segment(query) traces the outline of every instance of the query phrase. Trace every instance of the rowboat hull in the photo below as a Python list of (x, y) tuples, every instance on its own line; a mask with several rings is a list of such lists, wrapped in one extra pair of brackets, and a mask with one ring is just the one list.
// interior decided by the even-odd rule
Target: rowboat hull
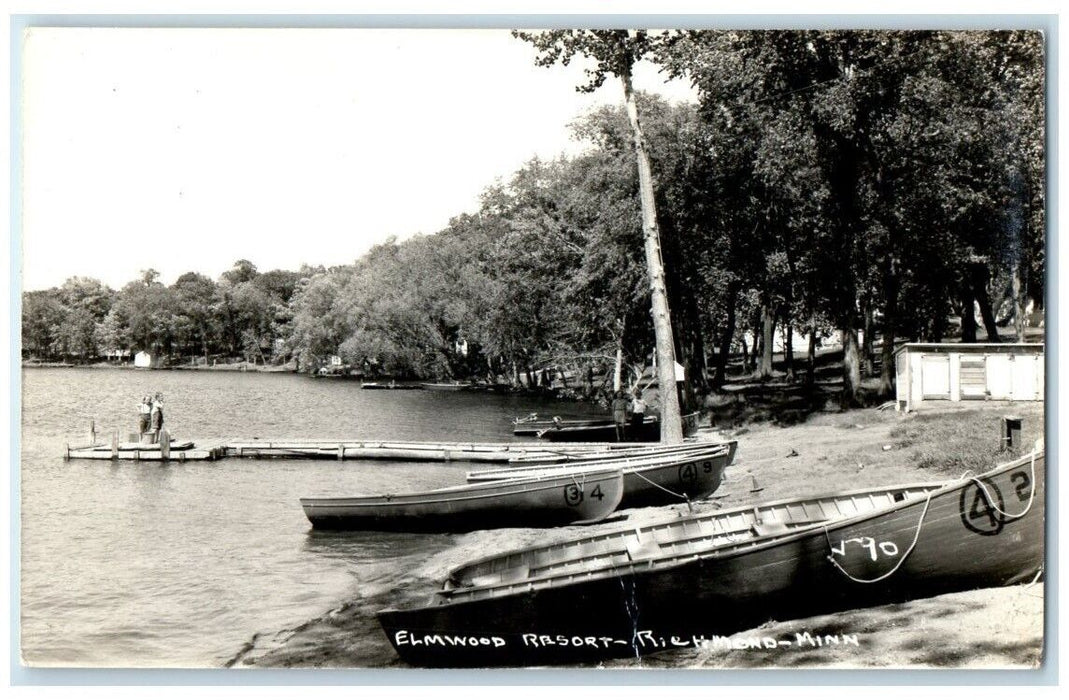
[[(622, 437), (618, 432), (615, 424), (610, 421), (592, 425), (552, 425), (537, 433), (538, 438), (554, 442), (660, 442), (660, 420), (655, 416), (647, 416), (641, 423), (629, 422), (622, 427)], [(698, 430), (698, 413), (683, 416), (683, 436), (693, 436)]]
[(540, 432), (556, 428), (591, 427), (614, 428), (613, 421), (606, 419), (562, 419), (558, 420), (548, 419), (530, 419), (513, 421), (513, 434), (517, 436), (537, 436)]
[(580, 522), (594, 522), (603, 519), (616, 509), (623, 494), (622, 474), (617, 468), (585, 474), (578, 478), (572, 475), (470, 485), (410, 494), (340, 498), (301, 498), (301, 506), (315, 529), (330, 529), (421, 532), (462, 532), (499, 527), (548, 527)]
[(519, 581), (432, 602), (424, 607), (381, 611), (378, 619), (401, 659), (416, 666), (533, 666), (588, 662), (608, 657), (645, 655), (670, 648), (715, 645), (719, 637), (755, 627), (771, 619), (793, 619), (977, 588), (1010, 585), (1035, 579), (1044, 563), (1044, 454), (1040, 453), (997, 468), (978, 479), (957, 480), (931, 492), (867, 514), (810, 527), (783, 537), (756, 541), (752, 546), (707, 554), (655, 557), (583, 576), (564, 576), (541, 581)]
[(469, 472), (467, 478), (470, 484), (533, 476), (551, 476), (557, 474), (579, 473), (592, 468), (618, 467), (623, 470), (623, 495), (619, 509), (667, 505), (702, 498), (716, 491), (722, 482), (723, 473), (734, 452), (724, 445), (718, 444), (657, 457), (612, 459), (561, 465), (487, 470)]
[(552, 442), (656, 442), (660, 440), (660, 425), (658, 420), (648, 420), (639, 424), (627, 423), (622, 430), (622, 436), (618, 435), (616, 426), (612, 423), (602, 425), (550, 427), (537, 433), (538, 438)]
[(441, 383), (422, 383), (422, 388), (426, 390), (439, 391), (449, 391), (453, 392), (460, 391), (466, 391), (471, 389), (473, 385), (467, 384)]
[(598, 571), (616, 569), (642, 559), (704, 555), (752, 546), (759, 541), (784, 537), (801, 529), (882, 509), (904, 500), (915, 499), (939, 488), (943, 484), (915, 484), (888, 488), (851, 491), (835, 495), (774, 501), (754, 506), (745, 506), (681, 517), (677, 516), (639, 526), (606, 531), (501, 553), (469, 562), (450, 571), (439, 595), (449, 597), (461, 596), (517, 581), (532, 581), (569, 576), (589, 576)]
[(726, 446), (729, 452), (727, 463), (732, 463), (737, 450), (737, 441), (732, 440), (718, 443), (708, 442), (691, 442), (667, 445), (649, 445), (625, 448), (608, 446), (591, 447), (589, 451), (578, 451), (554, 453), (553, 450), (561, 448), (551, 448), (541, 454), (523, 455), (509, 459), (509, 464), (515, 467), (563, 465), (584, 461), (612, 459), (654, 457), (706, 448), (718, 445)]

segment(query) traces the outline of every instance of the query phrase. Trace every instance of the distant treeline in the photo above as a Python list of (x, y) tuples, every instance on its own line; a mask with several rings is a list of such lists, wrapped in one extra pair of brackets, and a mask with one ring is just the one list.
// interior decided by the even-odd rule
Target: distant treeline
[[(1038, 32), (702, 32), (664, 34), (651, 57), (668, 73), (691, 80), (699, 92), (699, 104), (674, 106), (643, 94), (638, 102), (657, 182), (657, 203), (677, 353), (698, 393), (724, 381), (728, 354), (744, 350), (757, 377), (771, 374), (773, 337), (803, 333), (815, 341), (837, 330), (843, 336), (847, 360), (870, 372), (881, 354), (884, 389), (894, 381), (890, 357), (895, 339), (940, 340), (960, 322), (961, 339), (998, 338), (997, 325), (1017, 324), (1007, 335), (1021, 333), (1027, 304), (1042, 308), (1044, 292), (1044, 47)], [(619, 351), (627, 368), (643, 368), (653, 345), (634, 152), (623, 108), (602, 108), (575, 121), (574, 135), (589, 147), (581, 155), (547, 162), (534, 159), (507, 181), (487, 188), (477, 213), (460, 215), (439, 233), (380, 244), (350, 266), (261, 273), (244, 260), (216, 281), (191, 271), (166, 287), (151, 270), (116, 292), (91, 279), (73, 278), (60, 288), (23, 294), (23, 355), (46, 359), (89, 359), (115, 348), (145, 349), (174, 358), (233, 356), (315, 370), (332, 355), (385, 376), (430, 378), (487, 376), (515, 381), (551, 365), (585, 374), (611, 368)]]

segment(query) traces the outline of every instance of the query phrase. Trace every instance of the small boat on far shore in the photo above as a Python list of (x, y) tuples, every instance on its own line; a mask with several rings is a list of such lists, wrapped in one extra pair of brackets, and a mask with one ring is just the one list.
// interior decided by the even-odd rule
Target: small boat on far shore
[(389, 383), (371, 382), (363, 382), (361, 388), (365, 390), (423, 390), (422, 385), (416, 384), (399, 384), (391, 380)]
[(473, 385), (465, 383), (455, 382), (450, 383), (421, 383), (422, 389), (434, 391), (450, 391), (454, 392), (461, 391), (467, 391), (472, 389)]
[(606, 468), (579, 474), (536, 475), (523, 478), (457, 486), (416, 493), (360, 496), (337, 498), (300, 498), (302, 508), (315, 529), (427, 532), (459, 532), (506, 527), (549, 527), (575, 523), (596, 522), (605, 518), (616, 509), (623, 495), (623, 478), (620, 468)]

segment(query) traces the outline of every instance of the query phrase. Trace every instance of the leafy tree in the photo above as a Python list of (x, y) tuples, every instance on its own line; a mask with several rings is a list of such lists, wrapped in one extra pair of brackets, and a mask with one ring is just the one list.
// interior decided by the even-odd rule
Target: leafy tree
[(216, 283), (210, 277), (194, 272), (187, 272), (180, 276), (171, 287), (174, 296), (176, 313), (175, 326), (176, 336), (183, 350), (191, 354), (198, 348), (207, 363), (212, 345), (219, 333), (218, 322), (212, 312), (212, 302), (218, 292)]
[(22, 297), (22, 311), (21, 326), (23, 354), (31, 357), (42, 358), (54, 357), (59, 346), (59, 333), (65, 318), (65, 309), (53, 290), (25, 292)]
[(554, 30), (533, 34), (516, 31), (514, 35), (534, 45), (539, 52), (537, 63), (548, 67), (559, 62), (566, 65), (577, 55), (594, 59), (597, 67), (587, 70), (591, 82), (577, 88), (581, 91), (591, 91), (599, 87), (610, 74), (619, 78), (623, 87), (625, 107), (631, 127), (638, 170), (639, 188), (647, 265), (651, 289), (653, 321), (656, 341), (657, 369), (661, 410), (661, 438), (663, 442), (680, 442), (682, 438), (682, 421), (678, 396), (675, 390), (675, 353), (662, 259), (652, 172), (645, 140), (639, 118), (632, 80), (633, 67), (652, 47), (650, 38), (644, 31), (604, 30)]

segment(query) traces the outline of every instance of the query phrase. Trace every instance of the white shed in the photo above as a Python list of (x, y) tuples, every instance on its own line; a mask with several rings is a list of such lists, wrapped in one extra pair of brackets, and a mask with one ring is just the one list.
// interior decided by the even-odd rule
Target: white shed
[(135, 367), (144, 368), (149, 368), (153, 366), (152, 356), (147, 351), (138, 351), (134, 357), (134, 363)]
[(901, 411), (914, 410), (929, 402), (983, 400), (1042, 401), (1044, 397), (1044, 345), (1040, 343), (907, 343), (896, 350), (896, 408)]

